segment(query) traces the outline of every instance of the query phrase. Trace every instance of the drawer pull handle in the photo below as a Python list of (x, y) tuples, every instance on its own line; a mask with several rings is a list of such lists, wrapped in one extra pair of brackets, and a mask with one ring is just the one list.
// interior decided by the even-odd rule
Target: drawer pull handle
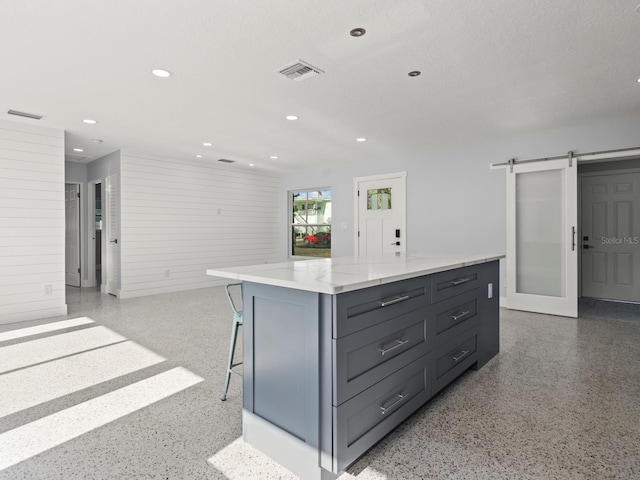
[(381, 356), (383, 356), (388, 353), (408, 343), (409, 342), (408, 338), (407, 340), (395, 340), (396, 344), (389, 348), (388, 349), (380, 348), (379, 349)]
[(462, 311), (455, 315), (453, 315), (450, 317), (452, 321), (457, 321), (470, 313), (470, 311)]
[(397, 396), (397, 400), (387, 407), (380, 406), (382, 416), (383, 415), (384, 415), (390, 410), (398, 406), (404, 399), (408, 397), (408, 394), (398, 394)]
[(459, 361), (463, 358), (469, 353), (470, 353), (470, 350), (464, 350), (457, 356), (452, 357), (452, 359), (454, 362), (458, 362)]
[(400, 295), (388, 300), (381, 300), (380, 304), (382, 308), (383, 307), (384, 307), (398, 303), (409, 299), (411, 297), (408, 295)]
[(457, 286), (468, 282), (472, 280), (471, 278), (467, 277), (468, 278), (456, 279), (458, 280), (453, 280), (450, 282), (452, 286)]

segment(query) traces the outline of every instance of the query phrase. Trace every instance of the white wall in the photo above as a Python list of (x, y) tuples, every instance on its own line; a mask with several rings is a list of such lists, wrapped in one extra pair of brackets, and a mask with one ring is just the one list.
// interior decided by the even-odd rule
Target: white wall
[[(9, 323), (66, 314), (65, 291), (65, 268), (64, 139), (64, 131), (28, 125), (24, 123), (0, 121), (0, 323)], [(52, 293), (45, 293), (48, 285)]]
[(120, 173), (120, 151), (116, 151), (93, 161), (87, 164), (87, 181), (90, 182), (94, 181), (103, 183), (108, 176)]
[(281, 245), (285, 240), (285, 231), (280, 229), (280, 221), (285, 213), (279, 208), (280, 189), (278, 176), (267, 172), (199, 160), (152, 158), (121, 152), (121, 298), (199, 288), (224, 284), (229, 281), (206, 276), (206, 268), (278, 261)]
[[(640, 146), (640, 116), (580, 124), (570, 128), (542, 131), (521, 136), (500, 139), (443, 150), (424, 151), (418, 155), (390, 158), (385, 162), (346, 163), (336, 166), (311, 170), (292, 171), (282, 177), (282, 186), (285, 191), (325, 186), (332, 187), (332, 256), (354, 255), (353, 178), (407, 170), (407, 250), (439, 253), (456, 252), (463, 253), (506, 252), (505, 170), (489, 170), (490, 163), (506, 161), (511, 158), (522, 159), (560, 155), (570, 150), (583, 152)], [(287, 219), (284, 215), (281, 220), (281, 229), (287, 230)], [(369, 140), (366, 148), (375, 148), (374, 138)], [(287, 256), (286, 245), (282, 245), (281, 255)], [(286, 209), (286, 198), (281, 200), (281, 208)], [(505, 291), (503, 265), (502, 296)], [(340, 228), (343, 223), (348, 226), (344, 229)]]

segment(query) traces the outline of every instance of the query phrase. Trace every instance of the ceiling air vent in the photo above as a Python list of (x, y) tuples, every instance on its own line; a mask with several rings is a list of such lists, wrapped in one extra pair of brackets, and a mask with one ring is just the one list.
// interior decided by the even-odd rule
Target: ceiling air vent
[(85, 155), (71, 154), (67, 153), (66, 155), (65, 153), (65, 160), (80, 162), (82, 162), (88, 159), (89, 157)]
[(300, 61), (285, 67), (280, 70), (279, 69), (279, 73), (294, 81), (303, 81), (320, 74), (325, 72), (301, 60)]
[(39, 120), (43, 118), (43, 116), (24, 112), (13, 110), (8, 110), (7, 114), (12, 115), (19, 116), (34, 119)]
[(224, 159), (219, 159), (218, 161), (223, 163), (232, 164), (230, 163), (235, 163), (235, 161), (234, 160)]

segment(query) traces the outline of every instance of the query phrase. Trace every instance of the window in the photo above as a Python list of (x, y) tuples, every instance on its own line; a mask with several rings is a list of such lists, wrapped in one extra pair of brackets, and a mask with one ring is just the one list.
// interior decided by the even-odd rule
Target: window
[(392, 188), (382, 188), (378, 189), (373, 189), (367, 190), (367, 210), (391, 209)]
[(331, 257), (331, 190), (326, 188), (290, 192), (290, 203), (291, 221), (290, 226), (291, 256), (326, 257)]

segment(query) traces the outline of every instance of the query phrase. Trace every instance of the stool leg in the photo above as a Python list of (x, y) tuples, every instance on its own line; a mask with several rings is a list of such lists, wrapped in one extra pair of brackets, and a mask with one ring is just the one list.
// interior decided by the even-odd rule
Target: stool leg
[(230, 343), (228, 364), (227, 368), (225, 385), (221, 396), (221, 400), (224, 401), (226, 400), (226, 396), (228, 389), (232, 372), (233, 361), (239, 324), (234, 317), (232, 328), (232, 333)]

